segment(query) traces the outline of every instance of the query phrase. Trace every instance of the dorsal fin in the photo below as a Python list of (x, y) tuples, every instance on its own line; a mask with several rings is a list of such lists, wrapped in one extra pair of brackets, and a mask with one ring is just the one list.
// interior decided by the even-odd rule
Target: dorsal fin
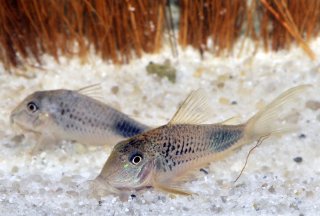
[(105, 99), (102, 93), (102, 90), (101, 83), (98, 83), (83, 87), (77, 90), (78, 93), (85, 95), (89, 97), (93, 98), (102, 102), (104, 102), (104, 98)]
[(194, 91), (193, 90), (181, 105), (170, 121), (169, 124), (201, 124), (207, 121), (209, 119), (208, 118), (212, 117), (213, 113), (212, 107), (209, 105), (207, 96), (205, 92), (201, 89)]

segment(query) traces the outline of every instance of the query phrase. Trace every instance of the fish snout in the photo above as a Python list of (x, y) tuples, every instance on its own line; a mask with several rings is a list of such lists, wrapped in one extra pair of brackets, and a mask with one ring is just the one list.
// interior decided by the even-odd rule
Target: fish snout
[(16, 107), (11, 111), (10, 116), (10, 124), (11, 126), (14, 125), (17, 119), (18, 113), (19, 115), (19, 106)]
[(97, 185), (98, 184), (100, 185), (100, 189), (102, 189), (111, 193), (115, 194), (119, 193), (119, 189), (117, 188), (108, 181), (109, 180), (100, 176), (99, 176), (93, 181), (95, 181)]
[(13, 126), (15, 122), (15, 118), (17, 115), (17, 114), (13, 112), (13, 113), (10, 114), (10, 125)]

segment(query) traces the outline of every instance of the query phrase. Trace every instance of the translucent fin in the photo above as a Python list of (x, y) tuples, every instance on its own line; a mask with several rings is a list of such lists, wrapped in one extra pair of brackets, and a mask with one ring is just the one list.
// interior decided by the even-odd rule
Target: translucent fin
[(177, 184), (181, 184), (183, 183), (192, 181), (196, 179), (199, 175), (199, 171), (198, 167), (203, 167), (201, 166), (192, 166), (192, 163), (189, 168), (190, 169), (183, 172), (184, 173), (174, 174), (170, 180), (172, 183)]
[(234, 125), (238, 124), (240, 118), (239, 114), (238, 116), (235, 116), (227, 119), (219, 123), (219, 124), (226, 125)]
[(79, 93), (103, 102), (105, 98), (104, 97), (102, 93), (102, 90), (101, 83), (97, 83), (78, 89), (77, 92)]
[(205, 93), (202, 89), (199, 89), (195, 91), (192, 91), (179, 108), (173, 117), (170, 121), (169, 124), (200, 124), (205, 122), (213, 115), (213, 111), (211, 106), (209, 105), (208, 100), (208, 99)]
[(34, 147), (33, 147), (29, 153), (31, 155), (36, 155), (43, 151), (48, 150), (53, 150), (55, 146), (60, 140), (56, 137), (55, 136), (50, 129), (53, 123), (52, 117), (49, 113), (45, 112), (41, 112), (38, 116), (38, 120), (44, 129), (40, 132), (36, 132), (35, 134), (37, 137), (37, 142)]
[(272, 102), (259, 112), (250, 119), (248, 121), (246, 126), (245, 133), (248, 139), (257, 139), (264, 136), (277, 133), (279, 134), (294, 130), (296, 129), (296, 127), (283, 125), (279, 124), (278, 120), (289, 114), (287, 110), (284, 116), (281, 111), (285, 106), (289, 106), (290, 104), (299, 103), (299, 100), (297, 100), (297, 96), (304, 91), (306, 91), (312, 85), (301, 85), (290, 89), (286, 91), (279, 96)]
[(159, 183), (155, 182), (153, 185), (154, 188), (159, 190), (162, 191), (167, 192), (172, 194), (185, 195), (190, 195), (194, 194), (192, 192), (187, 190), (183, 188), (173, 184), (163, 183)]
[(60, 141), (50, 134), (46, 133), (45, 133), (40, 135), (37, 142), (32, 148), (29, 152), (29, 155), (34, 156), (38, 155), (39, 154), (44, 151), (48, 150), (52, 150), (55, 149), (56, 144)]

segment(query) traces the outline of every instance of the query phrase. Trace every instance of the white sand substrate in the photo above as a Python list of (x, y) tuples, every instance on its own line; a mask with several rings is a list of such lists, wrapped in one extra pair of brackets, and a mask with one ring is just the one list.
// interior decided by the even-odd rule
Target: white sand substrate
[[(305, 104), (309, 100), (320, 101), (320, 39), (310, 43), (317, 56), (317, 60), (311, 61), (299, 47), (276, 53), (266, 53), (260, 50), (253, 56), (244, 50), (240, 56), (236, 52), (228, 58), (218, 57), (206, 54), (202, 60), (197, 51), (190, 48), (179, 52), (179, 57), (173, 57), (169, 48), (164, 48), (160, 54), (146, 55), (140, 59), (132, 60), (129, 65), (118, 66), (103, 61), (93, 54), (84, 62), (77, 58), (69, 59), (61, 57), (59, 64), (48, 56), (44, 56), (41, 67), (27, 66), (14, 72), (22, 75), (10, 74), (0, 66), (0, 215), (194, 215), (319, 215), (320, 208), (320, 109), (308, 109)], [(245, 146), (228, 157), (213, 163), (207, 168), (208, 174), (199, 171), (198, 178), (183, 185), (196, 193), (191, 196), (171, 196), (165, 193), (148, 189), (135, 193), (136, 197), (124, 202), (114, 195), (104, 196), (99, 202), (88, 196), (87, 189), (84, 184), (98, 175), (112, 148), (88, 147), (77, 143), (63, 142), (57, 144), (55, 149), (48, 150), (31, 158), (27, 153), (37, 141), (33, 136), (11, 129), (9, 121), (10, 111), (27, 95), (37, 90), (45, 90), (62, 88), (76, 89), (101, 82), (106, 103), (148, 125), (159, 126), (169, 121), (181, 101), (193, 90), (201, 88), (208, 94), (215, 114), (208, 119), (208, 123), (215, 123), (234, 116), (241, 116), (240, 122), (244, 122), (261, 108), (285, 90), (294, 86), (307, 83), (313, 84), (314, 88), (301, 96), (295, 105), (287, 107), (284, 113), (291, 112), (287, 121), (300, 127), (299, 131), (268, 140), (252, 152), (245, 170), (238, 182), (233, 183), (244, 163), (247, 153), (254, 144)], [(176, 83), (147, 74), (146, 67), (150, 61), (161, 63), (168, 58), (177, 70)], [(295, 157), (302, 157), (302, 162), (294, 162)]]

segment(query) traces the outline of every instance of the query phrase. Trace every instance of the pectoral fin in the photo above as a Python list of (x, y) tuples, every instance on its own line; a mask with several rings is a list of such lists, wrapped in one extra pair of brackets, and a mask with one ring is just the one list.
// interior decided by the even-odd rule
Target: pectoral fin
[(192, 195), (193, 193), (193, 192), (186, 190), (186, 189), (174, 184), (162, 183), (157, 182), (153, 184), (153, 186), (154, 188), (159, 190), (162, 191), (173, 194), (184, 195)]
[(32, 156), (34, 156), (45, 150), (49, 149), (53, 149), (53, 146), (59, 142), (56, 138), (47, 134), (41, 134), (37, 142), (33, 147), (29, 153)]

